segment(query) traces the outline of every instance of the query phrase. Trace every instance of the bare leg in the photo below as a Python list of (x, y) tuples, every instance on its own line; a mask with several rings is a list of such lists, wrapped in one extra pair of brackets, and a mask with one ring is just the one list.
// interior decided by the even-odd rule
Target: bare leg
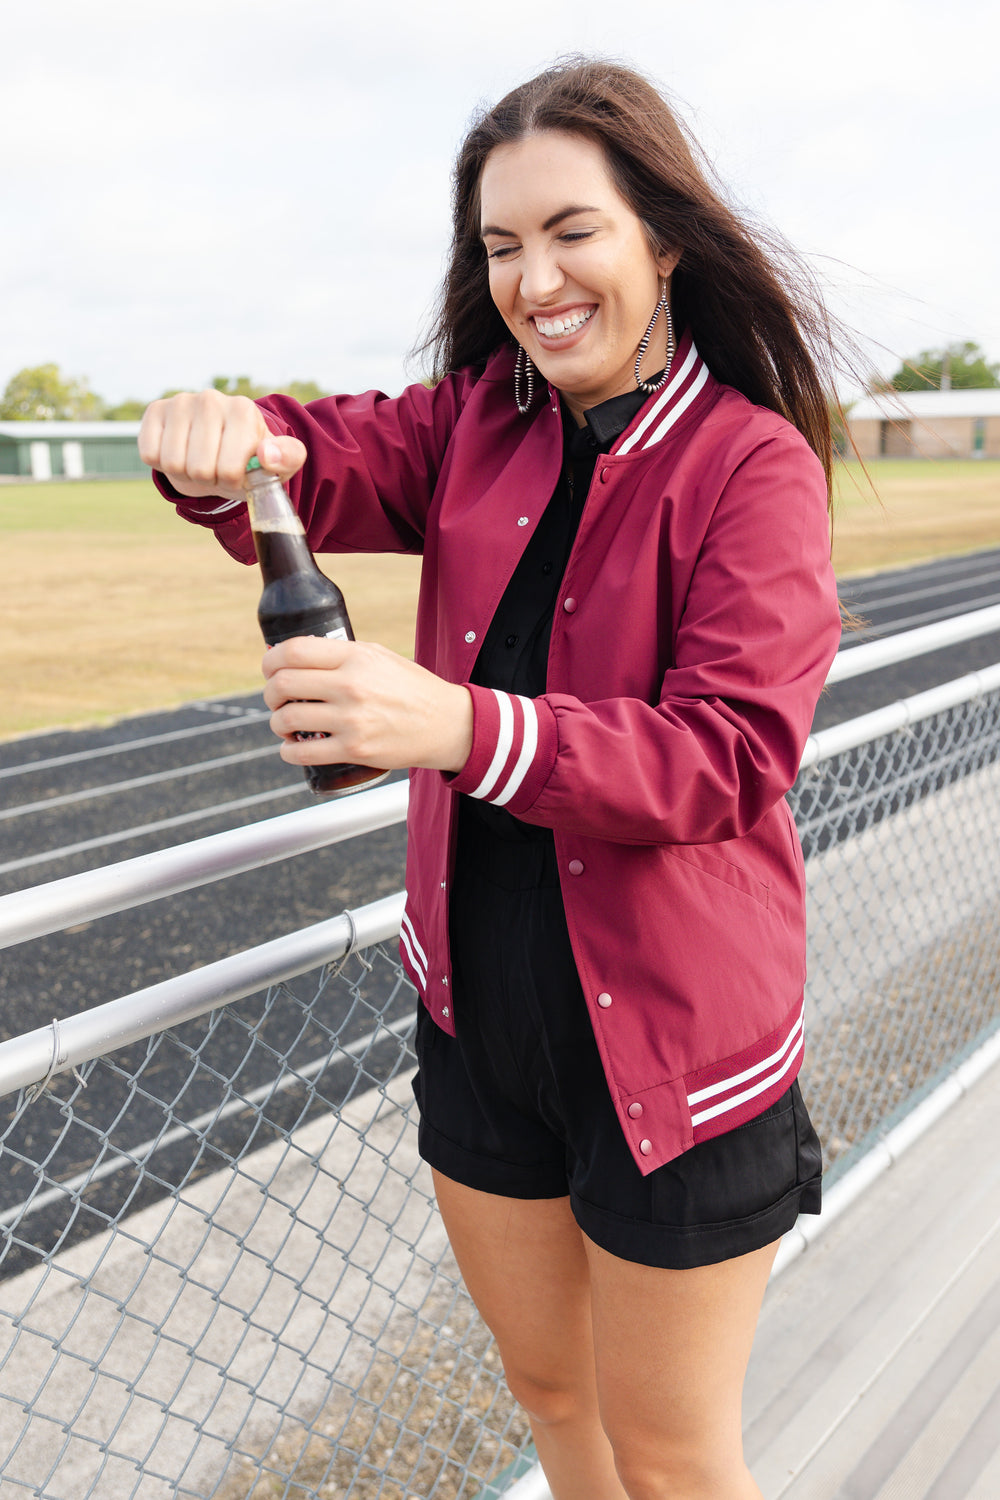
[(589, 1267), (583, 1237), (571, 1214), (568, 1198), (531, 1200), (505, 1198), (463, 1187), (434, 1172), (440, 1210), (468, 1290), (498, 1344), (510, 1390), (528, 1414), (536, 1447), (554, 1500), (627, 1500), (617, 1477), (611, 1447), (601, 1425), (595, 1379)]
[(760, 1493), (743, 1461), (741, 1426), (742, 1388), (759, 1311), (776, 1245), (715, 1266), (682, 1271), (651, 1268), (619, 1259), (590, 1242), (576, 1224), (567, 1198), (539, 1200), (507, 1199), (466, 1188), (434, 1173), (439, 1206), (469, 1292), (497, 1340), (511, 1392), (528, 1413), (537, 1449), (554, 1500), (760, 1500)]
[(652, 1268), (621, 1260), (585, 1239), (590, 1268), (600, 1412), (614, 1450), (618, 1473), (630, 1500), (760, 1500), (760, 1492), (744, 1464), (741, 1427), (743, 1383), (759, 1312), (777, 1245), (712, 1266), (680, 1271)]

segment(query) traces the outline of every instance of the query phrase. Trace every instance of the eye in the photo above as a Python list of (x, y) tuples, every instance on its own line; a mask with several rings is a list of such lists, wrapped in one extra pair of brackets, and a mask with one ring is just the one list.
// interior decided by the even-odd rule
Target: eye
[(486, 250), (487, 258), (493, 261), (499, 261), (510, 257), (519, 247), (515, 245), (499, 245), (491, 248), (487, 246)]
[(568, 243), (585, 240), (593, 236), (595, 231), (591, 230), (575, 230), (564, 232), (560, 237), (561, 240)]

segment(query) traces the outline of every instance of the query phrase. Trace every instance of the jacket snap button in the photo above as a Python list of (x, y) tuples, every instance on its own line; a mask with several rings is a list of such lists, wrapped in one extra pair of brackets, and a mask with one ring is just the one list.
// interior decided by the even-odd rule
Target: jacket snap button
[(597, 1000), (598, 1005), (604, 1008), (608, 1008), (613, 1004), (611, 994), (605, 992), (598, 995)]
[(581, 875), (584, 871), (584, 863), (578, 859), (571, 859), (568, 864), (569, 873), (575, 876)]
[(442, 1016), (445, 1018), (449, 1018), (450, 1014), (449, 1008), (446, 1006), (442, 1008)]
[(636, 1119), (640, 1117), (643, 1113), (643, 1107), (641, 1103), (633, 1102), (628, 1108), (628, 1113), (631, 1118)]
[(609, 476), (609, 468), (602, 468), (600, 475), (600, 483), (607, 483)]
[(572, 613), (576, 611), (577, 607), (577, 601), (573, 598), (568, 598), (564, 600), (563, 609), (568, 613)]
[(519, 527), (523, 527), (529, 525), (529, 517), (525, 516), (520, 516), (517, 523)]
[(465, 635), (465, 642), (472, 644), (476, 639), (476, 633), (473, 631), (468, 631)]
[(643, 1139), (639, 1144), (640, 1153), (646, 1156), (650, 1155), (653, 1149), (651, 1141), (647, 1139)]

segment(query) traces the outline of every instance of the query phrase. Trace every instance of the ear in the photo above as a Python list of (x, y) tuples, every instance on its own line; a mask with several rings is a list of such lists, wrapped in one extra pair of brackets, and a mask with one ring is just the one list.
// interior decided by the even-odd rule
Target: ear
[(680, 261), (682, 252), (679, 248), (663, 250), (656, 258), (656, 265), (661, 276), (665, 279), (670, 277)]

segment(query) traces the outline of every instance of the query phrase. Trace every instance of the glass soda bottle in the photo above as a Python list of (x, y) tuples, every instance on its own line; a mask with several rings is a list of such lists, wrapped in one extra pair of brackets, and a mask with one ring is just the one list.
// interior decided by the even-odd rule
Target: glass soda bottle
[[(258, 608), (258, 619), (268, 647), (294, 636), (311, 635), (335, 639), (355, 639), (341, 590), (318, 569), (306, 540), (303, 526), (279, 478), (262, 469), (256, 456), (248, 462), (245, 485), (252, 536), (264, 584)], [(336, 797), (383, 781), (390, 775), (389, 771), (347, 763), (304, 766), (305, 777), (310, 790), (317, 796)], [(297, 739), (327, 738), (322, 732), (301, 732)]]

